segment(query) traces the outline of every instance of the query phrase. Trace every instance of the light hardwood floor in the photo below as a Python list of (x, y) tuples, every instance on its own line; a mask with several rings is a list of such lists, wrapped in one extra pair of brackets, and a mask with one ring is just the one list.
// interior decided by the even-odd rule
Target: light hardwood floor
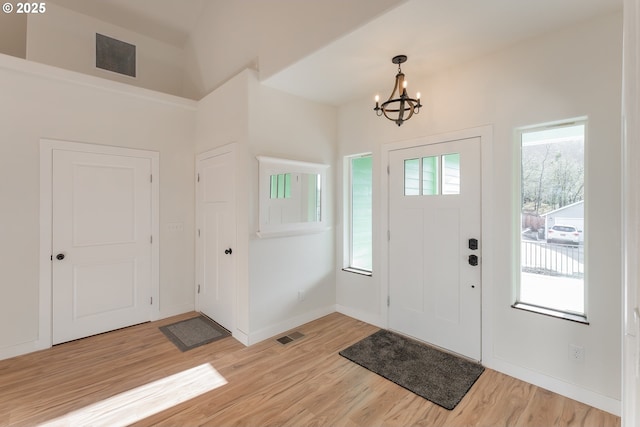
[[(231, 337), (182, 353), (158, 331), (159, 326), (191, 317), (196, 313), (188, 314), (132, 327), (60, 345), (48, 350), (0, 361), (0, 425), (72, 425), (73, 416), (85, 416), (76, 425), (116, 425), (127, 416), (141, 415), (135, 425), (193, 426), (198, 425), (227, 426), (490, 426), (620, 426), (620, 418), (491, 370), (487, 369), (457, 407), (449, 412), (339, 356), (338, 352), (376, 331), (376, 327), (336, 313), (297, 328), (305, 336), (286, 345), (271, 339), (246, 348)], [(165, 410), (149, 415), (160, 408), (160, 400), (177, 399), (185, 392), (199, 393), (198, 387), (208, 383), (206, 371), (196, 371), (196, 378), (180, 376), (191, 369), (203, 366), (222, 375), (226, 384), (212, 383), (211, 389), (182, 403), (169, 402)], [(125, 402), (114, 402), (113, 396), (124, 396)], [(153, 390), (142, 387), (149, 384), (158, 384)], [(134, 389), (135, 396), (126, 394)]]

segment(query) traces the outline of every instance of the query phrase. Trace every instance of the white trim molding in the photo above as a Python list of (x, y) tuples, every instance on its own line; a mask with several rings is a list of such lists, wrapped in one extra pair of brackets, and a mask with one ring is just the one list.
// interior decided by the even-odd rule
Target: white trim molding
[(638, 228), (640, 221), (640, 196), (639, 187), (640, 171), (637, 164), (640, 159), (640, 58), (640, 0), (624, 0), (623, 49), (623, 94), (622, 129), (623, 139), (622, 178), (623, 185), (622, 194), (623, 205), (622, 210), (623, 291), (624, 299), (623, 305), (622, 394), (622, 427), (634, 427), (640, 425), (640, 319), (638, 315), (640, 304), (640, 267), (637, 262), (640, 255), (640, 232)]
[(278, 335), (325, 316), (336, 312), (336, 305), (330, 305), (297, 316), (286, 320), (266, 328), (250, 333), (246, 338), (246, 343), (242, 341), (240, 336), (232, 335), (237, 339), (242, 342), (247, 346), (252, 345), (270, 338), (274, 338)]
[(568, 382), (516, 365), (495, 357), (493, 357), (489, 360), (485, 360), (482, 364), (486, 367), (526, 382), (569, 398), (586, 404), (620, 417), (621, 409), (621, 401), (595, 392)]

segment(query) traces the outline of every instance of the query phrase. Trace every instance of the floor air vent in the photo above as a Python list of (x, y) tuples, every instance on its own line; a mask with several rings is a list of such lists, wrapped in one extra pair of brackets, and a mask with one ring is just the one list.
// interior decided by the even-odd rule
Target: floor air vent
[(294, 332), (290, 334), (277, 339), (278, 342), (284, 345), (285, 345), (291, 342), (300, 338), (304, 337), (304, 334), (303, 334), (299, 332)]

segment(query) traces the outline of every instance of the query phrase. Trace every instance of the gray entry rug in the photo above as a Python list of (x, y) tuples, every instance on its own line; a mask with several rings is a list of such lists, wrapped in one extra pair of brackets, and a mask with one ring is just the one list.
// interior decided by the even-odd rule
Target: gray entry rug
[(381, 330), (342, 351), (340, 355), (428, 400), (451, 411), (459, 403), (484, 370), (482, 365), (442, 351), (386, 330)]
[(183, 352), (226, 337), (231, 335), (228, 331), (207, 317), (200, 316), (167, 325), (159, 328), (170, 341), (172, 342)]

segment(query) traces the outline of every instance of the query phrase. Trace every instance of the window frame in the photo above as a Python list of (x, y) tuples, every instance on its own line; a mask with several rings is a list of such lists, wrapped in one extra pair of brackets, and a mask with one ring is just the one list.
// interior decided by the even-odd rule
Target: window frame
[[(372, 180), (371, 184), (373, 187), (373, 154), (369, 152), (352, 155), (344, 156), (344, 170), (345, 182), (344, 195), (345, 213), (344, 230), (345, 234), (344, 243), (345, 247), (344, 254), (343, 271), (354, 273), (367, 276), (372, 276), (373, 272), (373, 205), (372, 207), (372, 225), (371, 238), (372, 265), (371, 270), (359, 267), (353, 265), (353, 251), (354, 247), (353, 234), (354, 229), (353, 224), (353, 216), (354, 212), (353, 205), (353, 161), (357, 159), (366, 158), (371, 158), (372, 165), (371, 168)], [(373, 190), (372, 192), (371, 203), (373, 204)]]
[(522, 258), (521, 250), (522, 246), (521, 240), (522, 202), (522, 138), (525, 133), (582, 125), (584, 129), (583, 149), (584, 153), (583, 161), (584, 169), (584, 195), (583, 200), (585, 208), (585, 226), (582, 230), (587, 229), (586, 225), (587, 199), (588, 188), (587, 184), (588, 178), (587, 162), (588, 144), (588, 118), (584, 116), (570, 119), (544, 123), (516, 128), (514, 138), (516, 146), (514, 150), (514, 177), (513, 228), (513, 243), (514, 247), (513, 276), (514, 282), (512, 299), (513, 303), (510, 307), (517, 309), (588, 325), (588, 259), (587, 255), (588, 249), (588, 232), (583, 242), (584, 258), (584, 273), (582, 287), (584, 304), (582, 313), (567, 311), (526, 302), (520, 300), (521, 288)]

